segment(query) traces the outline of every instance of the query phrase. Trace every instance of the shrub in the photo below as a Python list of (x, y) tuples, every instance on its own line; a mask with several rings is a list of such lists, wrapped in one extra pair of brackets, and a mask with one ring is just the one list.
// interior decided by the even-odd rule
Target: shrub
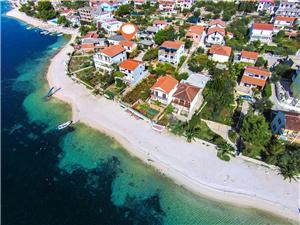
[(268, 98), (271, 97), (272, 93), (272, 89), (270, 84), (268, 82), (265, 87), (263, 92), (264, 96)]
[(234, 131), (233, 130), (229, 130), (228, 136), (231, 142), (235, 143), (237, 138), (237, 133)]

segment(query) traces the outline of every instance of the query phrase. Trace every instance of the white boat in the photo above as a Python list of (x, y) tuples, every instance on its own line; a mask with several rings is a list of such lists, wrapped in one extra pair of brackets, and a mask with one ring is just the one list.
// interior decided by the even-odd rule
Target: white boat
[(66, 128), (72, 124), (74, 122), (71, 120), (66, 122), (62, 124), (61, 124), (56, 128), (59, 130), (61, 130)]
[(56, 36), (62, 36), (64, 34), (60, 33)]

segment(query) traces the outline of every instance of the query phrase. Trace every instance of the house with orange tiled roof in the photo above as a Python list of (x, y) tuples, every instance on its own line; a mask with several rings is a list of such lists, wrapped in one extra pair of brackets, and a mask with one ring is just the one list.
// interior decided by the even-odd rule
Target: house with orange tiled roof
[(250, 41), (256, 41), (258, 40), (262, 42), (263, 43), (270, 43), (272, 42), (273, 30), (273, 24), (254, 23), (253, 23), (251, 27), (249, 35), (250, 35)]
[(259, 56), (259, 53), (251, 51), (242, 50), (240, 57), (240, 62), (251, 63), (251, 64), (255, 64)]
[(209, 51), (210, 58), (214, 61), (223, 63), (228, 62), (231, 55), (232, 50), (231, 47), (219, 45), (212, 45)]
[(205, 40), (207, 44), (215, 44), (224, 45), (225, 43), (225, 38), (226, 34), (225, 29), (218, 26), (213, 26), (215, 27), (209, 28), (208, 27), (207, 32), (206, 39)]
[(164, 12), (171, 13), (175, 11), (175, 1), (165, 0), (167, 1), (159, 1), (159, 7), (160, 11)]
[(112, 67), (113, 64), (118, 64), (127, 59), (126, 50), (126, 49), (119, 45), (112, 45), (108, 47), (106, 47), (98, 52), (93, 56), (93, 58), (95, 65), (96, 69), (101, 70), (107, 72), (111, 72), (113, 68)]
[(128, 40), (123, 40), (119, 42), (119, 46), (120, 45), (127, 50), (125, 51), (129, 53), (131, 52), (135, 49), (137, 48), (137, 44), (135, 42)]
[(263, 89), (268, 79), (271, 75), (271, 72), (265, 69), (259, 67), (251, 66), (247, 66), (244, 71), (242, 78), (239, 85), (251, 88), (254, 88)]
[(276, 16), (274, 19), (274, 27), (275, 31), (278, 31), (283, 29), (287, 27), (293, 27), (294, 24), (297, 19), (298, 18), (293, 17), (281, 16)]
[(147, 69), (146, 71), (144, 62), (136, 60), (131, 59), (127, 59), (125, 60), (119, 64), (119, 70), (125, 75), (123, 78), (123, 80), (131, 85), (135, 85), (137, 83), (147, 75)]
[(276, 115), (271, 123), (271, 127), (273, 135), (274, 135), (278, 138), (285, 141), (295, 142), (300, 144), (300, 113), (284, 112), (279, 111)]
[(158, 56), (158, 60), (163, 62), (167, 62), (173, 65), (177, 65), (179, 63), (180, 59), (184, 52), (184, 45), (181, 41), (177, 40), (173, 41), (167, 41), (163, 42), (159, 49)]
[(173, 94), (175, 93), (178, 82), (175, 78), (170, 75), (165, 75), (167, 76), (162, 76), (158, 78), (156, 82), (151, 88), (151, 100), (154, 101), (158, 101), (165, 105), (167, 105), (171, 103)]
[(180, 8), (181, 10), (186, 9), (190, 9), (192, 6), (194, 2), (194, 0), (176, 0), (176, 5), (175, 3), (176, 8)]
[(200, 88), (192, 85), (188, 83), (180, 83), (177, 87), (176, 91), (173, 95), (172, 102), (172, 106), (174, 107), (174, 111), (178, 114), (182, 115), (187, 116), (190, 118), (195, 111), (198, 104), (198, 106), (202, 105), (198, 102), (201, 100), (201, 95)]
[(155, 20), (153, 23), (153, 27), (157, 28), (157, 32), (159, 30), (165, 29), (167, 27), (168, 23), (164, 20)]
[(226, 23), (220, 19), (213, 19), (215, 20), (211, 20), (209, 23), (209, 28), (212, 28), (217, 27), (225, 29)]
[(206, 33), (203, 26), (190, 26), (188, 30), (186, 36), (186, 38), (191, 40), (193, 41), (193, 45), (197, 47), (201, 45), (202, 46), (204, 45), (204, 41)]

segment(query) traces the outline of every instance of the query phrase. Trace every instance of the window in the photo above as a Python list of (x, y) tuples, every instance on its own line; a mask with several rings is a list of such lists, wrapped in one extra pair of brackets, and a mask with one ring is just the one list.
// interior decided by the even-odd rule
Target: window
[(164, 94), (162, 95), (165, 100), (166, 98), (166, 94)]

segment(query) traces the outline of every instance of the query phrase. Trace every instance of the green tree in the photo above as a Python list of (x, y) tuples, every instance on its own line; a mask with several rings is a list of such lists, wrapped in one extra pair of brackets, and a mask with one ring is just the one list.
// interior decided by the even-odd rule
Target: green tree
[(186, 48), (184, 49), (190, 49), (192, 47), (193, 41), (189, 39), (186, 39), (184, 47)]
[(59, 16), (57, 22), (57, 23), (68, 27), (70, 24), (70, 23), (66, 18), (65, 16)]
[(280, 156), (278, 160), (278, 165), (280, 168), (280, 170), (285, 179), (289, 179), (289, 180), (293, 179), (300, 174), (300, 146), (297, 144), (287, 144), (286, 147), (285, 153)]
[(265, 67), (267, 62), (263, 57), (258, 57), (257, 62), (256, 60), (255, 66), (260, 67)]
[(186, 136), (187, 142), (192, 143), (190, 142), (194, 141), (197, 136), (197, 133), (198, 129), (196, 127), (192, 126), (188, 123), (187, 128), (184, 134), (185, 138)]
[(285, 150), (285, 148), (284, 144), (277, 139), (276, 138), (272, 138), (272, 139), (265, 149), (265, 150), (266, 151), (262, 152), (262, 156), (263, 160), (269, 164), (275, 165), (279, 162), (278, 161), (279, 156), (283, 154)]
[(255, 103), (254, 102), (254, 107), (255, 109), (261, 111), (259, 112), (264, 112), (270, 110), (272, 108), (273, 104), (269, 99), (269, 97), (262, 97), (264, 98), (257, 99)]
[(272, 135), (267, 122), (264, 116), (259, 114), (260, 115), (255, 115), (251, 112), (246, 115), (246, 116), (243, 121), (242, 127), (240, 133), (241, 136), (244, 142), (244, 149), (243, 153), (251, 157), (255, 157), (259, 156), (264, 149), (264, 147), (270, 140)]
[(225, 161), (229, 161), (230, 159), (230, 155), (233, 156), (234, 156), (234, 151), (233, 147), (229, 144), (227, 143), (223, 143), (225, 144), (218, 145), (217, 148), (218, 151), (217, 156), (221, 159)]
[(170, 41), (175, 40), (176, 36), (176, 33), (173, 27), (168, 28), (170, 29), (164, 29), (160, 30), (155, 34), (154, 39), (155, 43), (159, 45), (160, 45), (165, 41)]
[(204, 69), (207, 68), (208, 61), (208, 56), (205, 54), (201, 54), (193, 53), (193, 54), (188, 61), (188, 65), (190, 70), (194, 72), (200, 72)]
[(130, 14), (132, 11), (133, 13), (133, 5), (129, 4), (123, 4), (125, 5), (120, 5), (115, 13), (116, 18), (117, 17), (121, 17), (125, 15)]
[(264, 88), (263, 93), (264, 97), (268, 98), (271, 97), (272, 93), (272, 88), (270, 83), (267, 83), (265, 87)]
[(276, 65), (272, 74), (271, 80), (273, 81), (271, 82), (276, 82), (280, 80), (281, 80), (282, 77), (287, 77), (287, 79), (290, 75), (292, 70), (291, 70), (290, 66), (286, 63), (278, 63), (280, 64)]
[(149, 49), (144, 55), (142, 59), (144, 60), (142, 61), (149, 61), (154, 60), (158, 58), (158, 48), (151, 48), (153, 49)]
[(36, 15), (37, 17), (45, 21), (53, 18), (56, 17), (57, 14), (53, 7), (51, 2), (49, 1), (37, 1), (39, 2), (35, 5)]

